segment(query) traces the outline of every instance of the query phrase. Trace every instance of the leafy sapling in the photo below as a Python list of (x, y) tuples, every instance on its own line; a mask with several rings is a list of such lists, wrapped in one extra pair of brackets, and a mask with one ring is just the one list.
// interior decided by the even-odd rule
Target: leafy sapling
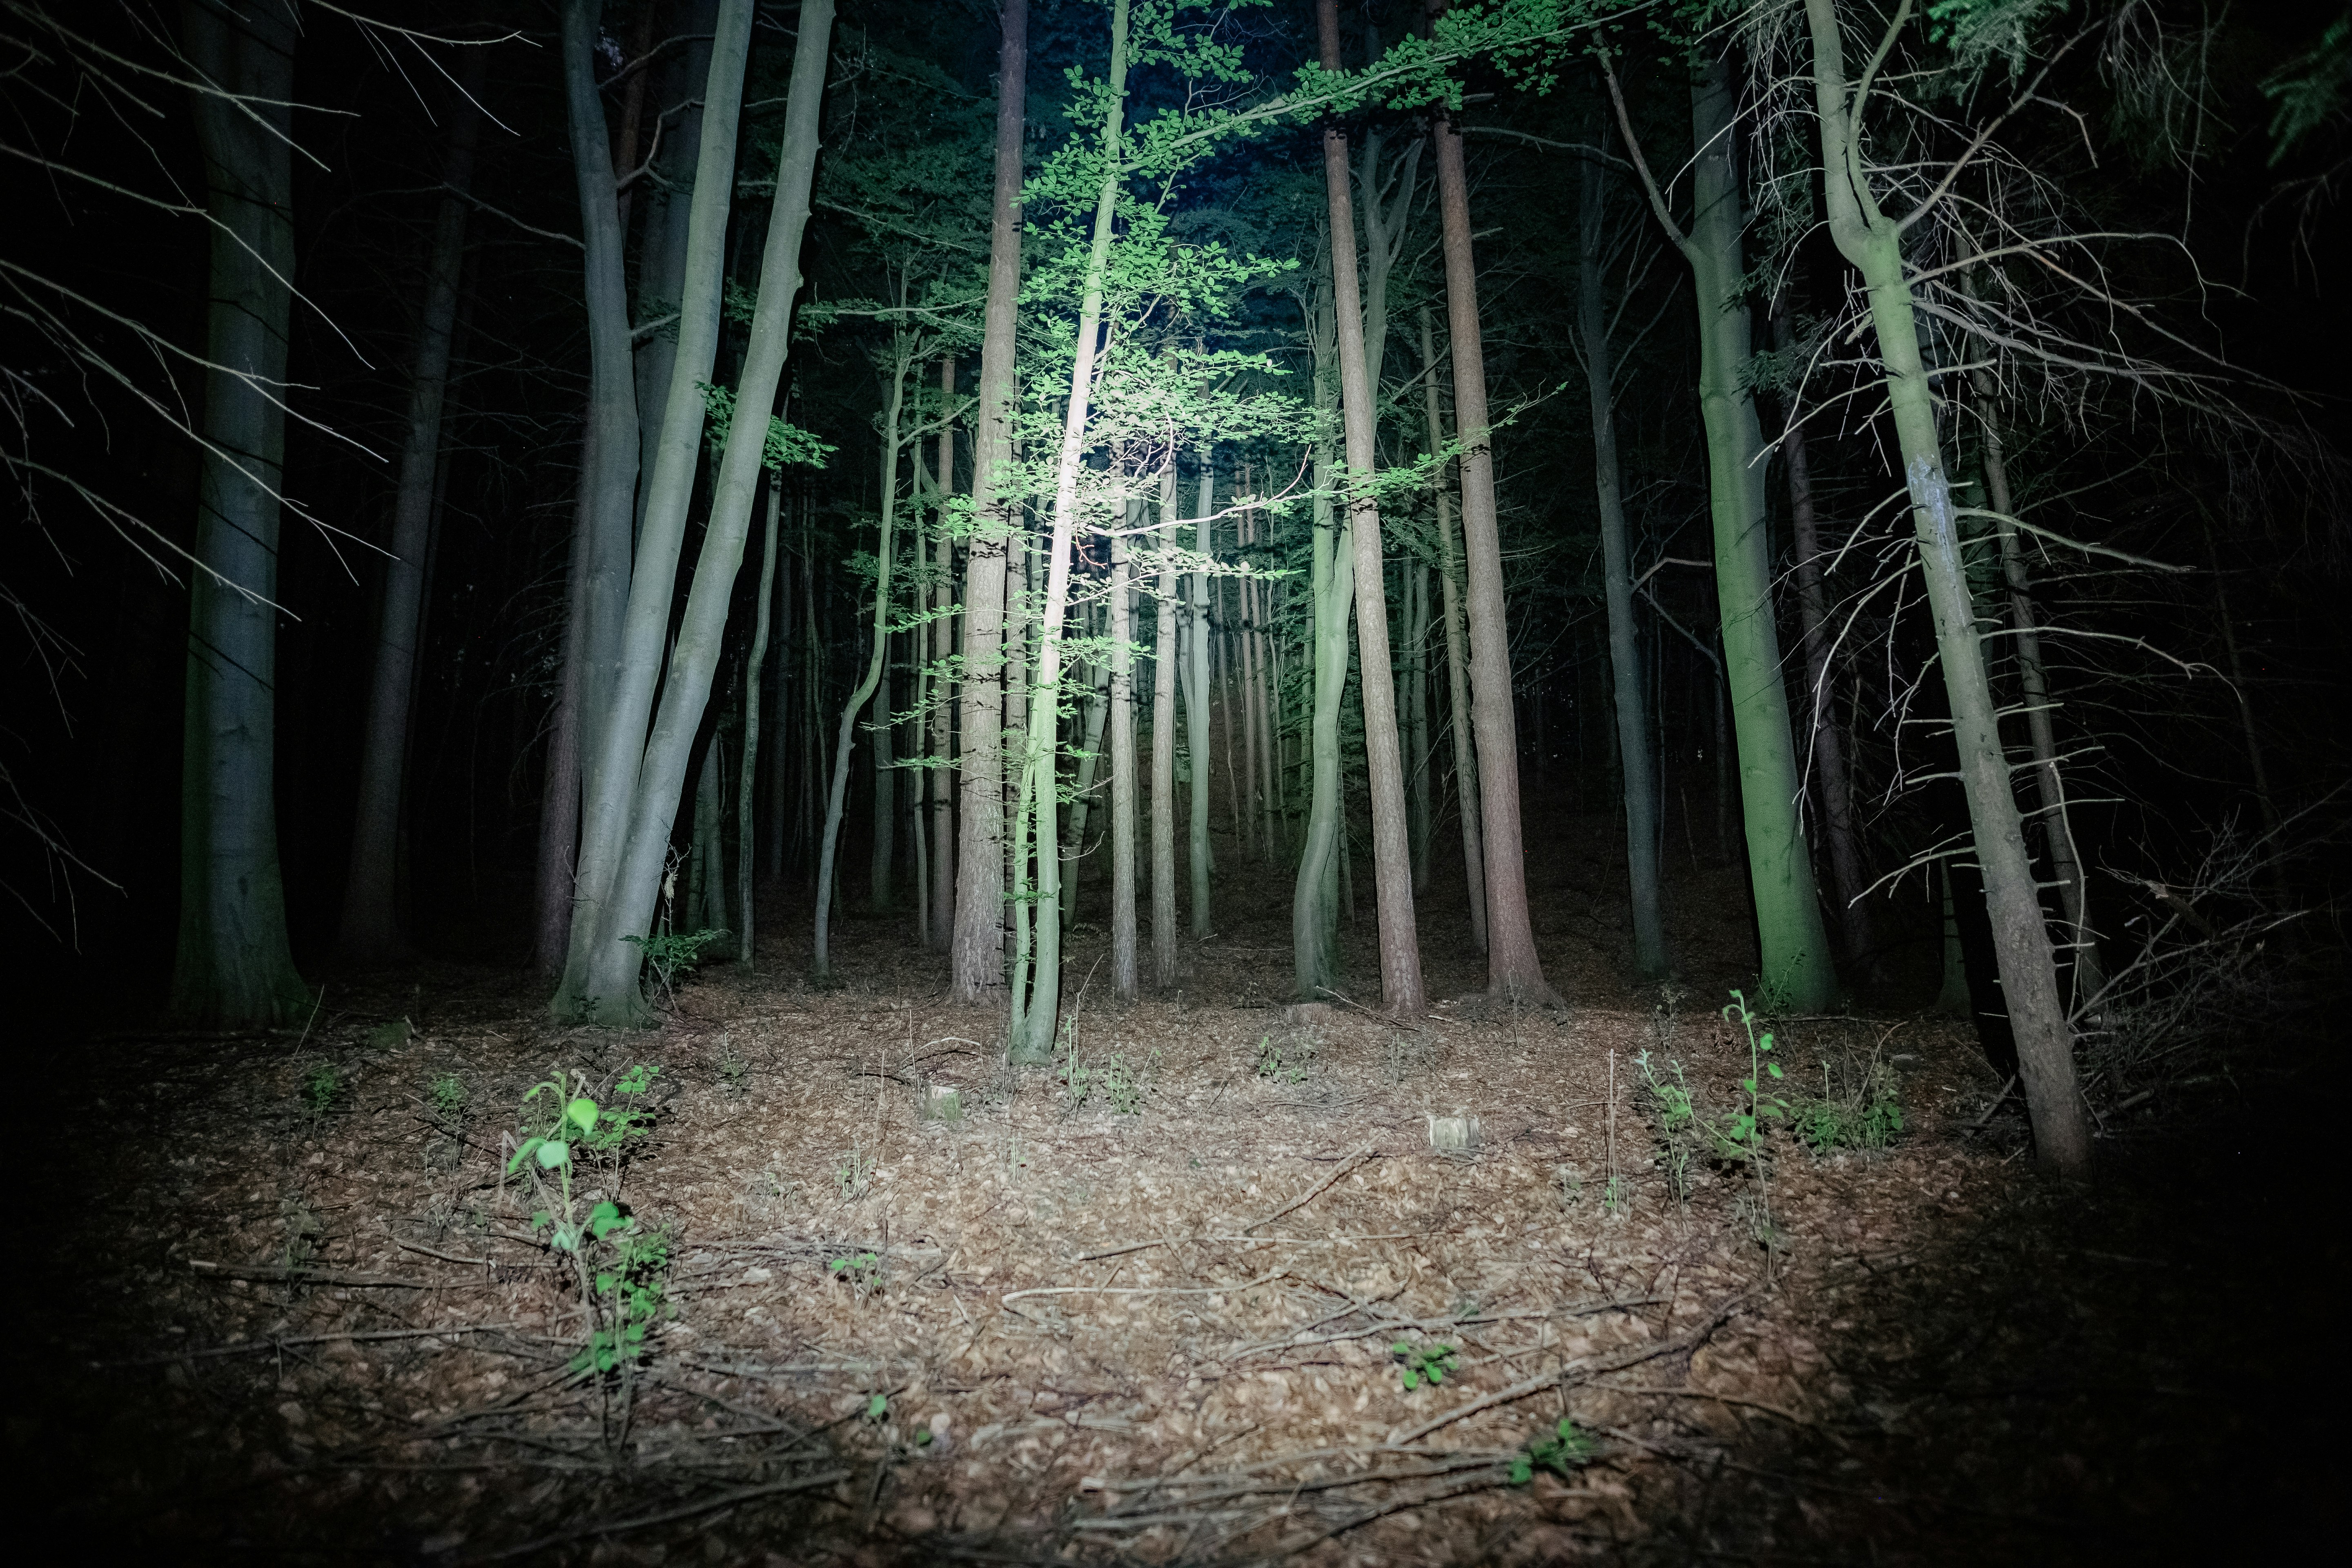
[(1414, 1347), (1410, 1342), (1399, 1341), (1391, 1344), (1391, 1352), (1403, 1362), (1399, 1373), (1402, 1389), (1410, 1393), (1424, 1383), (1433, 1386), (1444, 1384), (1446, 1373), (1458, 1360), (1458, 1347), (1442, 1343)]
[(1516, 1486), (1529, 1484), (1537, 1468), (1552, 1469), (1565, 1479), (1574, 1468), (1589, 1462), (1594, 1451), (1590, 1438), (1568, 1417), (1562, 1416), (1553, 1433), (1533, 1439), (1511, 1459), (1508, 1473), (1509, 1484)]

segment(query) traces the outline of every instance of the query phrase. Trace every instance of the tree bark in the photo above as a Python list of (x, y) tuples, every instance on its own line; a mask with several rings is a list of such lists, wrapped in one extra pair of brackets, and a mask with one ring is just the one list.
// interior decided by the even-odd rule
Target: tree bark
[(444, 180), (449, 194), (441, 201), (429, 258), (394, 514), (390, 557), (385, 565), (378, 636), (362, 742), (357, 806), (339, 945), (344, 958), (367, 964), (396, 958), (405, 950), (395, 910), (400, 815), (421, 613), (425, 592), (444, 404), (456, 321), (477, 133), (485, 49), (466, 50), (459, 91), (453, 105)]
[(1196, 941), (1212, 935), (1212, 875), (1213, 868), (1210, 830), (1213, 775), (1211, 696), (1209, 584), (1212, 579), (1204, 565), (1212, 552), (1211, 518), (1214, 510), (1214, 472), (1212, 454), (1205, 449), (1200, 454), (1193, 548), (1202, 563), (1190, 576), (1187, 623), (1183, 636), (1183, 689), (1188, 763), (1188, 863), (1190, 871), (1191, 931)]
[[(1323, 136), (1327, 197), (1329, 209), (1344, 438), (1349, 480), (1346, 493), (1356, 584), (1356, 611), (1369, 784), (1371, 799), (1382, 1008), (1395, 1018), (1416, 1018), (1426, 1011), (1414, 914), (1397, 713), (1382, 569), (1382, 545), (1378, 502), (1366, 484), (1375, 467), (1375, 390), (1369, 378), (1347, 140), (1337, 125), (1327, 125)], [(1340, 69), (1337, 0), (1318, 0), (1318, 32), (1324, 68)]]
[(1604, 590), (1624, 816), (1636, 973), (1646, 982), (1663, 978), (1671, 969), (1661, 913), (1657, 781), (1654, 770), (1630, 569), (1631, 556), (1620, 473), (1613, 412), (1615, 363), (1608, 327), (1604, 286), (1605, 176), (1599, 159), (1587, 157), (1582, 163), (1580, 211), (1580, 278), (1578, 314), (1593, 438), (1596, 500), (1603, 548)]
[(761, 573), (753, 636), (747, 659), (743, 727), (738, 792), (738, 965), (748, 973), (754, 966), (754, 872), (756, 838), (754, 798), (761, 736), (761, 685), (771, 626), (771, 603), (779, 551), (782, 474), (775, 470), (769, 475)]
[(1177, 574), (1173, 567), (1177, 481), (1172, 451), (1160, 479), (1157, 528), (1160, 566), (1156, 582), (1152, 683), (1150, 839), (1152, 952), (1155, 986), (1165, 991), (1177, 981), (1177, 926), (1174, 856), (1174, 748), (1177, 685)]
[(1140, 517), (1142, 504), (1137, 500), (1127, 507), (1126, 530), (1111, 544), (1111, 626), (1110, 728), (1112, 809), (1111, 977), (1115, 994), (1123, 1001), (1133, 1002), (1139, 994), (1136, 898), (1137, 759), (1133, 694), (1134, 674), (1133, 616), (1129, 538)]
[[(953, 787), (951, 715), (955, 695), (950, 678), (956, 646), (952, 581), (953, 546), (944, 530), (936, 532), (935, 568), (929, 649), (935, 684), (929, 705), (929, 748), (934, 763), (929, 773), (931, 801), (929, 920), (930, 943), (940, 952), (950, 951), (954, 919), (956, 869)], [(941, 355), (940, 369), (943, 421), (938, 437), (938, 490), (942, 502), (954, 492), (954, 425), (944, 418), (956, 392), (956, 361), (953, 355)]]
[(2063, 1176), (2088, 1176), (2092, 1150), (2074, 1072), (2071, 1030), (2058, 993), (2049, 933), (2036, 892), (1960, 557), (1958, 533), (1904, 262), (1901, 226), (1879, 210), (1860, 148), (1860, 102), (1851, 103), (1834, 0), (1806, 0), (1830, 231), (1841, 252), (1863, 275), (1913, 509), (1916, 538), (1937, 641), (2003, 994), (2014, 1033), (2039, 1160)]
[[(1442, 465), (1433, 479), (1440, 563), (1440, 587), (1447, 658), (1449, 728), (1461, 823), (1469, 918), (1475, 944), (1483, 954), (1488, 948), (1488, 937), (1480, 791), (1463, 620), (1461, 543), (1447, 481), (1451, 463)], [(1445, 448), (1436, 364), (1429, 309), (1423, 305), (1419, 315), (1420, 350), (1424, 368), (1424, 405), (1427, 448), (1433, 456)]]
[[(656, 80), (656, 114), (676, 101), (677, 116), (659, 121), (656, 178), (638, 182), (646, 191), (637, 274), (637, 318), (647, 324), (678, 308), (687, 272), (692, 193), (695, 188), (702, 113), (702, 89), (707, 82), (717, 25), (717, 0), (685, 0), (676, 26), (683, 41), (656, 65), (639, 70), (632, 86)], [(651, 331), (634, 351), (639, 431), (638, 478), (647, 480), (655, 473), (679, 339), (673, 330)], [(631, 537), (640, 531), (651, 493), (650, 484), (638, 485)], [(620, 229), (625, 238), (631, 191), (620, 196)], [(625, 159), (636, 158), (636, 137), (623, 136)]]
[(580, 813), (583, 679), (587, 634), (589, 563), (595, 548), (593, 534), (595, 520), (592, 479), (597, 465), (593, 448), (597, 427), (591, 417), (583, 444), (565, 595), (566, 614), (559, 674), (543, 777), (536, 881), (536, 907), (533, 973), (551, 983), (561, 978), (569, 949), (574, 901), (574, 861)]
[(1476, 280), (1461, 135), (1450, 120), (1440, 118), (1433, 127), (1440, 200), (1457, 438), (1463, 448), (1459, 469), (1466, 563), (1468, 637), (1487, 913), (1489, 996), (1496, 1001), (1557, 1004), (1537, 952), (1527, 900), (1513, 690)]
[(1003, 0), (990, 259), (973, 458), (976, 524), (967, 553), (960, 764), (961, 809), (950, 994), (958, 1001), (973, 1002), (1004, 984), (1003, 935), (1004, 881), (1003, 641), (1006, 576), (1005, 538), (1012, 526), (1008, 477), (999, 471), (1012, 460), (1011, 419), (1017, 395), (1014, 355), (1021, 265), (1021, 190), (1027, 50), (1027, 0)]
[(183, 47), (210, 89), (193, 89), (193, 108), (206, 180), (211, 232), (202, 454), (184, 702), (180, 915), (169, 1012), (178, 1023), (213, 1028), (270, 1027), (299, 1019), (310, 1000), (290, 956), (277, 837), (274, 787), (275, 596), (281, 508), (287, 358), (295, 258), (289, 138), (298, 22), (292, 6), (269, 0), (191, 4), (183, 6)]
[(1337, 931), (1344, 847), (1341, 816), (1343, 801), (1339, 729), (1349, 658), (1349, 637), (1354, 584), (1353, 559), (1338, 539), (1332, 491), (1335, 455), (1331, 437), (1337, 412), (1337, 328), (1332, 291), (1318, 281), (1307, 312), (1308, 339), (1314, 363), (1310, 585), (1312, 595), (1312, 708), (1308, 734), (1309, 803), (1293, 903), (1294, 985), (1300, 1000), (1321, 1001), (1343, 985)]

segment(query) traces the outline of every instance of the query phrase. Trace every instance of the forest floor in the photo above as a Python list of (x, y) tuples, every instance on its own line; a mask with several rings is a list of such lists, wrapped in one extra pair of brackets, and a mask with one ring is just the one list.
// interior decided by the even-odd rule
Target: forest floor
[[(1451, 1004), (1407, 1029), (1345, 1005), (1286, 1016), (1280, 876), (1234, 870), (1259, 898), (1194, 945), (1183, 990), (1121, 1010), (1107, 1003), (1094, 930), (1073, 944), (1081, 1096), (1063, 1073), (1001, 1065), (1002, 1016), (954, 1008), (898, 921), (852, 920), (837, 990), (806, 985), (802, 932), (784, 918), (754, 973), (706, 970), (657, 1029), (631, 1034), (558, 1027), (515, 973), (445, 966), (338, 981), (301, 1037), (104, 1036), (38, 1072), (16, 1205), (18, 1388), (7, 1421), (14, 1488), (77, 1560), (157, 1551), (179, 1561), (733, 1563), (2084, 1563), (2259, 1559), (2315, 1542), (2326, 1510), (2324, 1379), (2344, 1228), (2325, 1208), (2288, 1042), (2256, 1042), (2197, 1100), (2158, 1100), (2105, 1129), (2099, 1184), (2063, 1192), (2038, 1177), (1969, 1026), (1893, 1010), (1772, 1021), (1791, 1091), (1876, 1057), (1898, 1082), (1906, 1128), (1890, 1149), (1818, 1155), (1777, 1134), (1762, 1195), (1751, 1173), (1698, 1158), (1685, 1198), (1672, 1193), (1632, 1061), (1673, 1059), (1717, 1107), (1748, 1068), (1746, 1037), (1717, 1011), (1746, 958), (1738, 873), (1691, 862), (1672, 891), (1686, 941), (1680, 995), (1635, 993), (1618, 979), (1622, 876), (1602, 819), (1560, 817), (1535, 862), (1547, 964), (1570, 1009), (1494, 1015)], [(628, 1376), (579, 1372), (581, 1303), (501, 1154), (531, 1086), (560, 1068), (598, 1089), (654, 1063), (649, 1135), (578, 1178), (667, 1245), (639, 1274), (654, 1326)], [(1464, 997), (1481, 978), (1466, 942), (1432, 938), (1432, 994)], [(1475, 1151), (1433, 1152), (1430, 1117), (1475, 1115)], [(958, 1089), (960, 1121), (918, 1113), (931, 1085)], [(1443, 885), (1423, 900), (1424, 931), (1448, 925)]]

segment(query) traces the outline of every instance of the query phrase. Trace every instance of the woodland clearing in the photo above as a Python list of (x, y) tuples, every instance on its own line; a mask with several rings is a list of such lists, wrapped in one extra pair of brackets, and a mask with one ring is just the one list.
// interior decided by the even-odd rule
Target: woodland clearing
[[(1695, 988), (1671, 1015), (1609, 979), (1613, 953), (1548, 954), (1580, 1000), (1566, 1014), (1471, 1016), (1443, 1004), (1414, 1031), (1339, 1006), (1301, 1022), (1273, 1003), (1285, 955), (1224, 935), (1198, 948), (1186, 993), (1117, 1012), (1090, 996), (1076, 1016), (1084, 1102), (1055, 1070), (1007, 1068), (982, 1013), (945, 1004), (924, 960), (852, 921), (839, 990), (794, 983), (783, 922), (758, 974), (707, 970), (658, 1030), (558, 1029), (510, 973), (439, 967), (335, 993), (307, 1035), (100, 1039), (60, 1093), (37, 1172), (41, 1319), (11, 1435), (19, 1476), (55, 1510), (53, 1539), (137, 1543), (183, 1561), (1471, 1563), (2171, 1561), (2297, 1542), (2322, 1496), (2316, 1404), (2299, 1394), (2341, 1243), (2303, 1221), (2281, 1156), (2237, 1135), (2283, 1088), (2263, 1057), (2108, 1127), (2098, 1188), (2070, 1196), (2019, 1159), (2026, 1133), (1965, 1026), (1895, 1013), (1778, 1023), (1790, 1081), (1874, 1045), (1897, 1068), (1907, 1131), (1888, 1151), (1813, 1156), (1783, 1133), (1771, 1140), (1769, 1269), (1745, 1173), (1702, 1162), (1686, 1203), (1668, 1194), (1629, 1060), (1646, 1048), (1720, 1094), (1746, 1069), (1745, 1044)], [(654, 1062), (652, 1131), (629, 1154), (615, 1196), (669, 1247), (646, 1353), (626, 1379), (572, 1370), (583, 1323), (500, 1144), (528, 1089), (558, 1066), (599, 1083)], [(1429, 1115), (1476, 1114), (1475, 1153), (1433, 1152)], [(962, 1119), (924, 1120), (919, 1089), (955, 1084)], [(1623, 1206), (1608, 1194), (1611, 1053)], [(1080, 929), (1073, 980), (1100, 941)]]

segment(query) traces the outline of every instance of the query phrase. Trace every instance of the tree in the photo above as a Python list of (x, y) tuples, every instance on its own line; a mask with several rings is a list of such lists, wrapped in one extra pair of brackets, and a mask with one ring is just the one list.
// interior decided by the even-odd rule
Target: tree
[(1339, 541), (1333, 495), (1336, 463), (1332, 439), (1338, 400), (1336, 306), (1328, 271), (1321, 271), (1301, 300), (1312, 364), (1314, 421), (1311, 438), (1311, 554), (1312, 704), (1308, 721), (1309, 800), (1305, 836), (1294, 892), (1292, 930), (1295, 987), (1301, 999), (1317, 1000), (1342, 984), (1337, 941), (1344, 806), (1339, 725), (1350, 655), (1349, 635), (1355, 584), (1353, 556)]
[(442, 422), (465, 242), (486, 50), (468, 50), (457, 100), (452, 109), (444, 184), (447, 193), (439, 204), (420, 320), (360, 765), (360, 783), (349, 873), (345, 883), (340, 944), (344, 956), (368, 963), (396, 957), (404, 948), (396, 917), (397, 843), (426, 561), (428, 557)]
[(169, 1010), (177, 1020), (202, 1027), (266, 1027), (298, 1019), (310, 1001), (291, 958), (278, 847), (274, 778), (277, 556), (281, 511), (287, 357), (295, 265), (290, 125), (297, 20), (291, 5), (270, 0), (190, 4), (183, 5), (183, 50), (196, 80), (191, 91), (211, 219), (210, 279), (194, 575), (191, 589), (183, 766), (181, 910)]
[(1943, 197), (1948, 179), (1902, 219), (1884, 212), (1864, 149), (1864, 119), (1874, 73), (1910, 17), (1910, 0), (1900, 1), (1862, 79), (1849, 82), (1836, 0), (1805, 0), (1830, 233), (1843, 256), (1862, 274), (1912, 510), (1917, 553), (1931, 611), (1979, 863), (1982, 868), (2002, 991), (2015, 1037), (2039, 1159), (2063, 1175), (2086, 1176), (2092, 1153), (2074, 1066), (2072, 1032), (2058, 993), (2052, 952), (1999, 731), (1963, 563), (1951, 483), (1945, 468), (1927, 368), (1922, 359), (1903, 247), (1904, 232)]
[[(1463, 617), (1462, 545), (1447, 481), (1449, 464), (1439, 461), (1433, 477), (1442, 609), (1446, 648), (1452, 757), (1456, 779), (1469, 916), (1474, 942), (1483, 953), (1488, 945), (1481, 801)], [(1420, 354), (1424, 367), (1425, 451), (1435, 459), (1446, 450), (1441, 406), (1438, 371), (1428, 309), (1423, 305), (1419, 313)]]
[(1765, 510), (1763, 445), (1752, 392), (1743, 378), (1750, 363), (1750, 320), (1745, 289), (1742, 195), (1734, 159), (1736, 95), (1728, 61), (1719, 51), (1699, 63), (1691, 79), (1693, 206), (1688, 230), (1675, 222), (1633, 132), (1615, 71), (1603, 62), (1604, 76), (1626, 149), (1655, 217), (1690, 266), (1700, 327), (1700, 405), (1706, 435), (1719, 623), (1740, 765), (1740, 797), (1759, 942), (1763, 994), (1773, 1006), (1801, 1012), (1822, 1011), (1833, 1003), (1838, 986), (1798, 807), (1801, 795), (1770, 591), (1772, 572)]
[(1027, 52), (1027, 0), (1003, 0), (991, 239), (978, 404), (973, 428), (973, 528), (966, 553), (960, 745), (961, 818), (950, 993), (959, 1001), (974, 1002), (1004, 984), (1002, 926), (1004, 883), (1003, 637), (1006, 587), (1006, 538), (1012, 527), (1013, 495), (1011, 424), (1016, 395), (1014, 352), (1021, 274), (1023, 145)]
[[(1372, 815), (1383, 1009), (1397, 1018), (1417, 1017), (1426, 1010), (1413, 908), (1409, 840), (1385, 600), (1379, 505), (1370, 483), (1375, 464), (1375, 389), (1369, 379), (1347, 136), (1334, 122), (1323, 130), (1347, 476), (1345, 491), (1355, 575), (1357, 631)], [(1340, 69), (1337, 0), (1318, 0), (1321, 65), (1328, 72)]]

